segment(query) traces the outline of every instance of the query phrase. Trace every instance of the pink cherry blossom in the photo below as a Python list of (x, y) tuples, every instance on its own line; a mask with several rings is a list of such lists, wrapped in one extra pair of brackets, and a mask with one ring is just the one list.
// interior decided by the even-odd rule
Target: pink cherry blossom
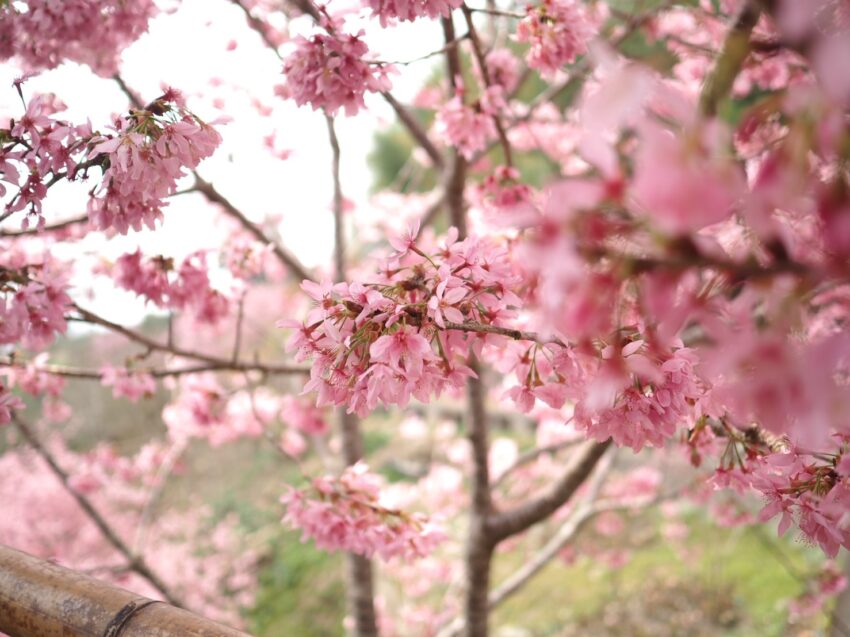
[(362, 33), (355, 36), (343, 34), (330, 33), (313, 35), (309, 40), (300, 36), (292, 40), (296, 48), (284, 61), (284, 72), (288, 92), (298, 105), (310, 104), (314, 110), (323, 109), (331, 116), (342, 107), (347, 115), (355, 115), (364, 105), (364, 94), (368, 92), (381, 92), (389, 89), (388, 69), (384, 65), (371, 64), (365, 59), (370, 50), (361, 38)]
[(144, 226), (153, 229), (156, 221), (162, 219), (162, 209), (167, 203), (163, 200), (177, 189), (177, 181), (212, 153), (222, 140), (217, 131), (181, 106), (182, 99), (176, 91), (170, 90), (143, 110), (134, 111), (129, 118), (116, 123), (114, 135), (100, 135), (93, 138), (89, 158), (105, 166), (101, 184), (89, 201), (88, 211), (94, 226), (100, 229), (114, 228), (123, 235), (131, 228), (138, 231)]
[(435, 18), (440, 17), (448, 17), (453, 9), (457, 8), (462, 4), (462, 0), (367, 0), (364, 4), (371, 8), (374, 15), (378, 16), (382, 26), (386, 26), (396, 19), (403, 21), (412, 21), (421, 17)]
[(528, 65), (547, 75), (553, 74), (564, 65), (575, 61), (576, 57), (584, 53), (592, 33), (588, 20), (578, 3), (574, 0), (544, 0), (540, 5), (528, 5), (527, 15), (517, 26), (516, 37), (517, 41), (531, 45), (528, 57)]
[(36, 70), (55, 67), (66, 60), (88, 65), (98, 74), (108, 76), (116, 72), (121, 51), (145, 32), (149, 21), (158, 11), (154, 0), (64, 0), (60, 11), (52, 0), (28, 0), (24, 2), (9, 3), (0, 8), (0, 59), (18, 58), (27, 69)]
[(376, 555), (385, 560), (396, 558), (411, 560), (426, 557), (444, 539), (445, 535), (423, 516), (388, 508), (380, 503), (381, 480), (363, 464), (359, 463), (347, 468), (339, 478), (328, 476), (314, 480), (310, 490), (297, 490), (290, 487), (281, 499), (287, 510), (284, 522), (303, 531), (302, 540), (312, 539), (318, 547), (327, 550), (346, 550), (369, 557)]
[(107, 387), (111, 387), (114, 398), (125, 397), (132, 402), (137, 402), (140, 398), (152, 396), (156, 391), (156, 381), (150, 374), (135, 372), (125, 368), (117, 368), (110, 365), (106, 365), (101, 368), (101, 383)]

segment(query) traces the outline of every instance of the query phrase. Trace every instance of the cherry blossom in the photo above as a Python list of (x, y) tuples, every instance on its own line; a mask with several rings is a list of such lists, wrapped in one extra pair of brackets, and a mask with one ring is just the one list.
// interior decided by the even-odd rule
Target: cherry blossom
[(374, 15), (378, 16), (382, 26), (386, 26), (396, 19), (403, 21), (412, 21), (421, 17), (435, 18), (440, 17), (448, 17), (453, 9), (457, 9), (462, 4), (462, 0), (369, 0), (365, 4), (372, 9)]
[(379, 477), (369, 472), (367, 465), (359, 463), (347, 468), (338, 478), (328, 476), (314, 479), (310, 490), (302, 491), (291, 488), (280, 499), (288, 511), (283, 521), (303, 531), (302, 540), (312, 539), (318, 547), (328, 550), (347, 550), (369, 557), (376, 555), (387, 561), (396, 558), (408, 560), (425, 557), (444, 539), (443, 533), (422, 516), (388, 508), (381, 505)]
[(111, 387), (114, 398), (125, 397), (134, 403), (144, 397), (151, 397), (156, 391), (156, 382), (150, 374), (134, 372), (125, 368), (117, 368), (106, 364), (101, 370), (101, 381), (104, 386)]
[(540, 5), (528, 5), (527, 16), (517, 25), (516, 40), (531, 45), (528, 57), (528, 65), (547, 75), (553, 74), (564, 65), (572, 62), (586, 51), (587, 43), (592, 35), (591, 27), (579, 3), (574, 0), (544, 0)]
[(130, 229), (139, 230), (144, 226), (152, 229), (162, 217), (162, 208), (166, 205), (165, 198), (175, 192), (178, 180), (212, 153), (221, 141), (220, 135), (210, 126), (180, 106), (181, 98), (176, 91), (168, 91), (143, 110), (133, 111), (128, 118), (115, 124), (115, 134), (95, 136), (91, 141), (92, 149), (89, 153), (89, 160), (104, 166), (102, 181), (89, 202), (88, 211), (94, 226), (100, 229), (114, 228), (123, 235)]
[(27, 0), (23, 2), (5, 3), (0, 10), (0, 59), (18, 58), (27, 69), (53, 68), (66, 60), (88, 65), (98, 74), (106, 76), (116, 72), (121, 51), (145, 32), (149, 21), (158, 12), (154, 0), (64, 0), (60, 11), (52, 0)]
[(342, 107), (347, 115), (354, 115), (365, 106), (364, 94), (368, 92), (381, 92), (389, 89), (388, 68), (382, 65), (371, 64), (364, 59), (369, 53), (368, 47), (362, 39), (362, 31), (358, 36), (334, 33), (317, 34), (309, 39), (300, 36), (294, 39), (295, 50), (285, 59), (283, 72), (286, 77), (286, 86), (292, 98), (298, 106), (310, 104), (314, 110), (323, 109), (331, 116)]

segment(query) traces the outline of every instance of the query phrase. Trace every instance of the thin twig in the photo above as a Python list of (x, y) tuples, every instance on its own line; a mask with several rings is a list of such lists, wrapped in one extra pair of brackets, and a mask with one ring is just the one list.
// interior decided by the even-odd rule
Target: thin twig
[(73, 226), (85, 223), (89, 220), (88, 214), (70, 218), (50, 225), (46, 225), (41, 228), (35, 227), (18, 230), (0, 230), (0, 237), (15, 238), (23, 236), (27, 236), (47, 234), (61, 231)]
[(194, 190), (204, 195), (208, 201), (220, 205), (228, 215), (237, 220), (244, 229), (260, 242), (271, 247), (273, 252), (279, 261), (294, 275), (301, 280), (307, 280), (314, 281), (315, 279), (293, 254), (289, 252), (281, 245), (267, 236), (260, 226), (248, 219), (245, 214), (215, 188), (213, 184), (203, 179), (195, 171), (195, 181)]
[[(484, 85), (489, 88), (491, 84), (490, 74), (487, 65), (482, 45), (473, 21), (471, 10), (464, 3), (461, 8), (467, 25), (469, 37)], [(505, 163), (509, 167), (513, 165), (512, 151), (510, 143), (507, 137), (506, 131), (500, 117), (494, 113), (492, 117), (503, 150)]]
[(40, 457), (44, 460), (66, 490), (76, 501), (89, 518), (97, 527), (105, 539), (127, 560), (129, 568), (145, 579), (173, 606), (185, 607), (181, 600), (173, 593), (157, 574), (153, 572), (141, 555), (134, 554), (87, 497), (77, 491), (71, 486), (69, 476), (61, 467), (48, 449), (42, 445), (28, 424), (16, 414), (12, 413), (12, 419), (15, 426), (22, 436)]
[(302, 369), (289, 366), (262, 364), (258, 362), (249, 363), (242, 361), (233, 361), (203, 353), (166, 345), (146, 336), (100, 316), (75, 304), (74, 307), (84, 322), (102, 326), (154, 351), (168, 352), (178, 357), (192, 359), (206, 363), (210, 369), (241, 371), (260, 371), (266, 373), (275, 374), (303, 373)]
[(519, 455), (510, 466), (503, 470), (493, 482), (491, 488), (496, 489), (509, 478), (520, 468), (533, 462), (542, 456), (547, 455), (554, 455), (566, 449), (573, 447), (582, 442), (582, 439), (570, 439), (542, 447), (537, 447)]

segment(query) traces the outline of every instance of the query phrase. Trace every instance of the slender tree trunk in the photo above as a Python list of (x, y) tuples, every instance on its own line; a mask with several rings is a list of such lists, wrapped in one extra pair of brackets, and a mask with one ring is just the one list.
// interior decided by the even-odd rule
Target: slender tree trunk
[[(374, 574), (371, 560), (349, 552), (346, 556), (347, 584), (347, 591), (349, 611), (354, 624), (353, 633), (357, 637), (377, 637), (378, 633), (377, 622), (374, 604)], [(354, 464), (362, 458), (363, 452), (359, 420), (355, 415), (346, 413), (342, 408), (338, 413), (343, 446), (343, 458), (346, 466)]]
[(487, 637), (489, 630), (489, 596), (491, 568), (494, 546), (489, 530), (488, 523), (492, 508), (488, 458), (489, 449), (487, 420), (484, 405), (484, 386), (480, 377), (480, 367), (474, 361), (471, 366), (479, 377), (468, 381), (467, 395), (468, 399), (468, 411), (467, 434), (472, 450), (473, 463), (470, 522), (466, 553), (465, 630), (466, 637)]
[[(374, 604), (374, 576), (372, 561), (358, 554), (348, 553), (346, 557), (347, 591), (349, 612), (354, 624), (353, 633), (356, 637), (377, 637), (378, 633), (376, 614)], [(346, 245), (343, 212), (343, 195), (341, 183), (340, 166), (341, 152), (333, 118), (327, 116), (326, 120), (332, 153), (332, 172), (334, 187), (333, 207), (334, 217), (334, 268), (336, 281), (344, 281), (346, 274)], [(363, 457), (363, 447), (359, 419), (356, 415), (346, 413), (343, 407), (338, 412), (338, 421), (342, 442), (343, 459), (345, 466), (353, 465)]]
[[(850, 637), (850, 586), (846, 586), (836, 599), (830, 622), (829, 637)], [(850, 578), (850, 554), (845, 553), (842, 562), (842, 567), (845, 577)]]

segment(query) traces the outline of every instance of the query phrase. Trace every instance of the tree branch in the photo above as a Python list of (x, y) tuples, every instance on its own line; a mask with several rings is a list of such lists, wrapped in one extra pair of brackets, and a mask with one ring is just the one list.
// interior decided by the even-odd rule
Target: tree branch
[(699, 111), (703, 116), (712, 117), (716, 114), (719, 104), (729, 93), (751, 50), (750, 43), (750, 36), (761, 14), (761, 8), (755, 0), (745, 0), (744, 4), (728, 31), (720, 52), (715, 61), (712, 69), (705, 80), (699, 100)]
[(236, 207), (209, 182), (200, 177), (197, 172), (193, 172), (195, 180), (194, 190), (204, 195), (208, 201), (220, 205), (227, 214), (239, 222), (242, 227), (261, 243), (271, 246), (276, 257), (287, 269), (299, 279), (314, 281), (313, 277), (294, 255), (289, 252), (277, 242), (270, 239), (258, 225), (248, 219), (241, 210)]
[[(170, 353), (176, 356), (197, 360), (207, 364), (207, 368), (203, 371), (223, 370), (238, 371), (259, 371), (271, 374), (303, 373), (302, 369), (286, 366), (235, 361), (194, 351), (182, 349), (175, 346), (161, 343), (142, 334), (100, 316), (75, 304), (74, 308), (80, 315), (82, 321), (104, 327), (146, 347), (150, 350)], [(189, 371), (179, 373), (193, 373)], [(173, 373), (164, 375), (174, 375)]]
[[(595, 501), (613, 463), (613, 454), (609, 454), (607, 459), (596, 470), (589, 484), (588, 492), (581, 505), (577, 507), (549, 540), (530, 560), (526, 560), (521, 567), (506, 579), (488, 595), (488, 609), (492, 611), (521, 588), (535, 575), (546, 566), (577, 533), (592, 516), (604, 510), (611, 510), (622, 506), (601, 505)], [(465, 627), (463, 617), (459, 617), (438, 631), (437, 637), (457, 637)]]
[(70, 485), (69, 476), (60, 466), (52, 454), (43, 446), (29, 426), (17, 415), (13, 413), (12, 419), (15, 426), (22, 436), (33, 449), (47, 464), (66, 490), (77, 502), (86, 514), (97, 527), (105, 539), (127, 560), (129, 568), (145, 579), (171, 604), (175, 606), (184, 607), (182, 602), (147, 564), (142, 556), (134, 554), (126, 544), (98, 511), (87, 497), (77, 491)]
[[(481, 76), (486, 87), (491, 87), (491, 80), (481, 42), (474, 24), (471, 9), (464, 4), (461, 7), (468, 29), (470, 41), (472, 45), (473, 52), (477, 62)], [(513, 166), (512, 151), (511, 146), (501, 119), (498, 115), (494, 114), (492, 116), (504, 154), (504, 159), (507, 166)]]
[(41, 235), (64, 230), (70, 227), (88, 222), (89, 218), (87, 214), (60, 221), (40, 228), (36, 227), (18, 230), (0, 230), (0, 237), (15, 238), (25, 236)]
[[(237, 372), (256, 371), (271, 375), (307, 375), (310, 371), (309, 367), (287, 366), (275, 366), (271, 368), (262, 365), (258, 365), (251, 368), (250, 364), (236, 361), (236, 368), (227, 368), (220, 365), (204, 364), (173, 369), (163, 368), (135, 368), (131, 371), (150, 375), (155, 378), (177, 377), (185, 375), (214, 371), (224, 372), (229, 371)], [(102, 373), (97, 370), (58, 365), (40, 365), (35, 368), (37, 372), (51, 375), (84, 380), (92, 380), (101, 381)], [(5, 367), (23, 369), (27, 367), (27, 363), (10, 358), (0, 359), (0, 368)]]
[(593, 441), (586, 441), (571, 459), (564, 474), (546, 493), (534, 499), (519, 505), (512, 509), (493, 514), (489, 520), (488, 527), (493, 538), (498, 542), (520, 533), (549, 516), (568, 501), (585, 481), (611, 444), (609, 440), (601, 443)]

